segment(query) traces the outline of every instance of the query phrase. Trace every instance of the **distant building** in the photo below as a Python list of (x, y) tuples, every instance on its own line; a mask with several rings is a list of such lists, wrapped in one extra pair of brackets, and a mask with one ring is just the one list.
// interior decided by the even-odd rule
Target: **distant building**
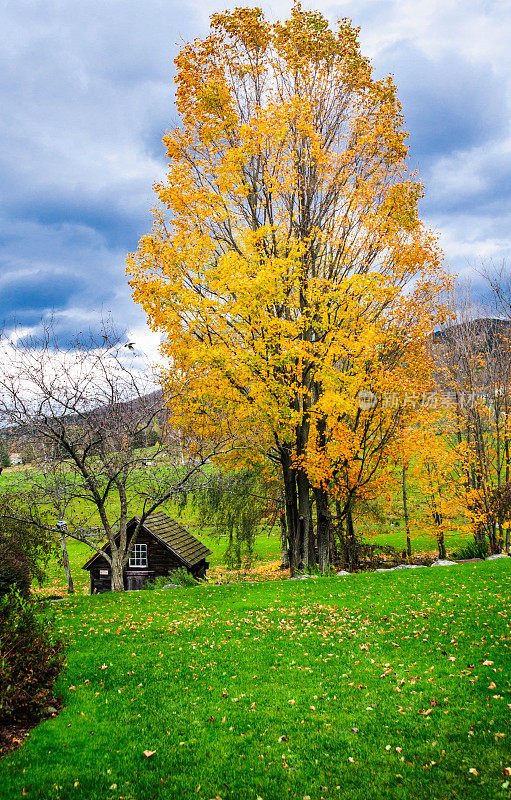
[[(206, 560), (212, 552), (179, 523), (162, 512), (157, 512), (147, 518), (138, 535), (128, 564), (124, 570), (124, 589), (129, 590), (143, 589), (145, 584), (160, 576), (169, 576), (169, 582), (172, 582), (172, 570), (184, 567), (196, 578), (204, 578), (209, 564)], [(111, 569), (109, 563), (101, 554), (96, 553), (82, 567), (90, 572), (90, 594), (111, 591)], [(127, 533), (129, 541), (138, 522), (137, 517), (128, 522)], [(106, 552), (110, 553), (110, 545), (106, 544), (102, 549)]]

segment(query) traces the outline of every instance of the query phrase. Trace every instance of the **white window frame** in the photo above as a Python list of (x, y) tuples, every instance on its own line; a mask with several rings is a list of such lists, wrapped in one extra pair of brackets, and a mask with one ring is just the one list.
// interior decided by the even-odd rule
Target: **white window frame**
[(146, 568), (148, 565), (148, 560), (147, 543), (135, 543), (129, 561), (129, 567)]

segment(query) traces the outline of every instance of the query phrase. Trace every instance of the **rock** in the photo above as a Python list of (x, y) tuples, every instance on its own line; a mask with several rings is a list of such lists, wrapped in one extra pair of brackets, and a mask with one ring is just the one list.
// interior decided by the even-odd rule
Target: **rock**
[(341, 570), (335, 574), (338, 576), (343, 576), (350, 575), (351, 573), (345, 570)]
[(502, 553), (500, 554), (494, 554), (487, 557), (486, 560), (494, 560), (506, 558), (510, 557), (505, 553)]
[(43, 716), (49, 717), (58, 714), (58, 709), (52, 706), (48, 706), (43, 709)]
[(380, 568), (375, 570), (375, 572), (388, 572), (397, 570), (421, 568), (425, 567), (425, 565), (420, 564), (403, 564), (392, 567)]
[(438, 561), (434, 561), (431, 565), (432, 567), (456, 565), (457, 562), (452, 561), (448, 560), (436, 560)]
[(162, 589), (180, 588), (184, 588), (179, 585), (178, 585), (170, 583), (163, 586)]
[(296, 576), (288, 579), (291, 580), (299, 580), (314, 579), (319, 577), (315, 575), (305, 574), (304, 575)]

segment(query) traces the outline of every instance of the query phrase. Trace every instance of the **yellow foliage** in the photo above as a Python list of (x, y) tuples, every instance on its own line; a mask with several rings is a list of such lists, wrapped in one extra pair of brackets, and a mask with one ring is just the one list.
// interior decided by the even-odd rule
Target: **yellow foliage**
[(357, 29), (346, 19), (333, 31), (319, 12), (305, 11), (296, 3), (287, 22), (270, 25), (258, 9), (238, 9), (213, 16), (210, 36), (186, 45), (177, 58), (176, 101), (183, 125), (164, 136), (170, 166), (166, 180), (154, 187), (160, 203), (151, 233), (141, 238), (138, 251), (127, 259), (134, 299), (145, 309), (152, 327), (166, 334), (162, 350), (172, 365), (166, 376), (176, 412), (192, 427), (200, 418), (235, 434), (249, 451), (254, 440), (264, 450), (288, 448), (297, 467), (306, 470), (312, 484), (326, 486), (338, 498), (366, 492), (379, 467), (392, 452), (398, 409), (359, 409), (358, 396), (361, 390), (422, 392), (432, 370), (424, 346), (435, 325), (446, 316), (438, 293), (449, 284), (434, 235), (419, 221), (417, 205), (423, 189), (407, 171), (402, 112), (391, 78), (374, 80), (369, 62), (360, 53)]

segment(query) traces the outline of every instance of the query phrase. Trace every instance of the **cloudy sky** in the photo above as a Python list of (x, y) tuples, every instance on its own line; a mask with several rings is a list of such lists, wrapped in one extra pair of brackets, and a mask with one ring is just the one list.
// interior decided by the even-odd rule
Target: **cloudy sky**
[[(150, 209), (154, 204), (151, 185), (165, 171), (161, 135), (178, 121), (173, 104), (173, 59), (181, 43), (206, 32), (210, 12), (232, 6), (223, 0), (216, 4), (165, 0), (5, 0), (0, 3), (0, 120), (1, 224), (0, 320), (36, 330), (42, 316), (54, 311), (58, 328), (66, 334), (96, 326), (99, 316), (109, 314), (147, 351), (154, 343), (147, 333), (142, 312), (133, 304), (124, 274), (124, 259), (150, 225)], [(421, 215), (438, 233), (452, 272), (461, 273), (478, 268), (482, 260), (511, 258), (511, 58), (511, 3), (506, 0), (357, 0), (336, 3), (302, 3), (320, 10), (332, 21), (348, 15), (361, 27), (362, 51), (372, 59), (377, 76), (393, 73), (405, 111), (412, 163), (427, 188)], [(289, 13), (290, 2), (262, 3), (269, 18), (280, 19)]]

